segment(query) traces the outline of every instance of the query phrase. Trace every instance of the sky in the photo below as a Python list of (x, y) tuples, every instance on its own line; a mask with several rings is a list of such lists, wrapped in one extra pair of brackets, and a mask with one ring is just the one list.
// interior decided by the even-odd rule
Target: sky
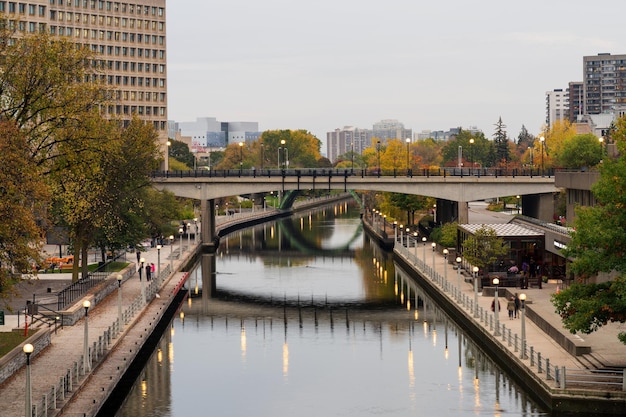
[(214, 117), (221, 121), (258, 121), (260, 131), (272, 129), (305, 129), (325, 142), (327, 132), (347, 126), (371, 129), (374, 123), (384, 119), (397, 119), (414, 132), (476, 127), (491, 138), (500, 117), (510, 137), (516, 138), (523, 124), (531, 134), (538, 135), (545, 123), (545, 93), (557, 88), (567, 89), (569, 81), (583, 81), (583, 57), (600, 53), (626, 54), (626, 30), (623, 22), (626, 6), (623, 0), (610, 0), (599, 3), (576, 0), (529, 0), (513, 2), (498, 0), (457, 0), (441, 1), (405, 0), (212, 0), (178, 0), (167, 2), (168, 90), (168, 118), (179, 122), (193, 121), (198, 117)]

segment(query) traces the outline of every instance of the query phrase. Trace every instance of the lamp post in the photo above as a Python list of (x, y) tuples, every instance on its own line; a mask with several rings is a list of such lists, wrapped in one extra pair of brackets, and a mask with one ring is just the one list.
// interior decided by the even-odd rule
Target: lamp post
[(410, 233), (410, 229), (408, 226), (406, 229), (406, 246), (408, 250), (409, 247), (409, 241)]
[[(187, 223), (187, 229), (188, 245), (188, 249), (190, 249), (190, 237), (191, 223)], [(241, 213), (241, 208), (240, 211)]]
[(26, 356), (26, 374), (25, 397), (25, 417), (32, 417), (32, 397), (31, 374), (31, 369), (30, 356), (34, 350), (33, 344), (28, 343), (23, 346), (23, 351)]
[(434, 278), (435, 270), (435, 257), (436, 243), (434, 242), (431, 243), (432, 251), (432, 257), (433, 267), (432, 265), (433, 271), (433, 276)]
[(403, 236), (404, 226), (402, 224), (399, 226), (400, 232), (400, 245), (402, 245), (403, 241)]
[(261, 154), (260, 169), (263, 170), (264, 158), (264, 145), (265, 144), (261, 143)]
[(520, 200), (521, 196), (519, 195), (516, 196), (517, 202), (517, 214), (520, 214)]
[(604, 139), (602, 136), (598, 138), (599, 143), (601, 148), (601, 154), (603, 158), (604, 156)]
[(526, 342), (525, 319), (525, 306), (526, 294), (522, 293), (519, 297), (521, 304), (520, 312), (521, 320), (521, 348), (520, 359), (526, 359)]
[(478, 317), (478, 289), (477, 276), (479, 269), (477, 266), (474, 266), (472, 270), (473, 275), (474, 293), (474, 317)]
[(414, 248), (416, 260), (417, 262), (418, 254), (417, 255), (418, 248), (418, 232), (414, 232)]
[(142, 257), (140, 260), (140, 277), (141, 289), (142, 303), (145, 302), (146, 297), (145, 296), (145, 287), (144, 280), (142, 280), (141, 271), (143, 268), (145, 262), (145, 258)]
[(544, 138), (543, 136), (539, 138), (539, 142), (541, 143), (541, 175), (543, 178), (543, 144), (546, 140), (546, 138)]
[(178, 231), (179, 231), (180, 241), (180, 253), (181, 257), (184, 250), (183, 249), (183, 243), (182, 239), (183, 233), (183, 229), (181, 226)]
[(160, 251), (162, 247), (160, 244), (156, 246), (157, 250), (157, 278), (160, 279), (161, 271), (161, 269), (160, 264), (161, 266), (160, 257)]
[(410, 138), (406, 138), (407, 151), (406, 154), (406, 164), (407, 176), (410, 176), (410, 158), (409, 154), (410, 150), (410, 144), (411, 140)]
[(444, 258), (444, 276), (445, 284), (443, 284), (447, 286), (447, 257), (449, 253), (448, 249), (446, 248), (444, 248), (442, 252), (443, 252)]
[(123, 276), (119, 273), (116, 278), (117, 278), (118, 286), (118, 319), (120, 328), (123, 328), (124, 324), (123, 320), (122, 305), (122, 289), (121, 285), (122, 285)]
[(462, 152), (462, 147), (460, 144), (458, 147), (458, 154), (457, 156), (458, 162), (457, 164), (459, 169), (462, 168), (462, 156), (463, 150)]
[[(196, 218), (193, 219), (194, 223), (194, 244), (197, 244), (198, 242), (198, 219)], [(254, 208), (254, 205), (253, 206)]]
[(351, 143), (351, 172), (355, 171), (354, 170), (354, 138)]
[(85, 300), (82, 304), (84, 308), (85, 312), (84, 328), (83, 365), (83, 372), (86, 374), (90, 369), (89, 353), (88, 330), (88, 311), (91, 304), (89, 300)]
[(380, 140), (378, 140), (376, 146), (377, 151), (378, 173), (377, 173), (379, 178), (381, 175), (381, 167), (380, 152), (381, 144)]
[(173, 272), (173, 243), (175, 239), (173, 234), (169, 236), (170, 250), (170, 273)]
[(459, 255), (457, 258), (456, 256), (457, 270), (457, 301), (459, 301), (460, 297), (461, 287), (460, 272), (460, 268), (462, 260), (462, 259)]
[(426, 264), (426, 243), (427, 239), (424, 235), (424, 237), (422, 237), (423, 247), (423, 257), (424, 267)]
[(469, 142), (470, 146), (470, 176), (474, 165), (473, 146), (475, 142), (474, 138), (470, 138)]
[(243, 166), (243, 142), (239, 142), (240, 154), (240, 175), (241, 177)]
[(530, 146), (528, 148), (530, 152), (530, 163), (531, 173), (534, 166), (533, 155), (533, 148), (534, 147)]
[(495, 277), (492, 281), (492, 282), (495, 287), (494, 300), (494, 316), (495, 328), (494, 335), (497, 335), (496, 336), (500, 334), (499, 329), (499, 308), (498, 291), (499, 279)]

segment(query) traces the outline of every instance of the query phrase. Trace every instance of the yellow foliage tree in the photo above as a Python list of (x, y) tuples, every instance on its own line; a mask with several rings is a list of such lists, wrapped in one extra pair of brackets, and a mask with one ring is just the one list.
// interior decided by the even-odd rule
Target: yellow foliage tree
[[(534, 164), (539, 167), (543, 162), (543, 168), (547, 169), (552, 168), (562, 152), (565, 143), (576, 135), (576, 131), (569, 121), (555, 121), (550, 129), (544, 128), (544, 132), (535, 140), (533, 153), (534, 157)], [(544, 142), (540, 141), (543, 136)]]

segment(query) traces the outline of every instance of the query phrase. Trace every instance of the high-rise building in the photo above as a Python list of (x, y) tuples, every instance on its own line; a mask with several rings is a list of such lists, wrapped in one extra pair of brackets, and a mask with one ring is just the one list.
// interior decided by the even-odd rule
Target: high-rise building
[(327, 132), (327, 158), (333, 163), (337, 161), (338, 157), (352, 151), (356, 154), (362, 154), (363, 150), (370, 146), (370, 142), (372, 138), (372, 131), (367, 129), (362, 129), (350, 126), (347, 126), (342, 129), (335, 129), (335, 131)]
[(373, 125), (373, 136), (385, 142), (388, 139), (398, 139), (404, 142), (406, 138), (410, 138), (412, 141), (412, 129), (405, 129), (403, 124), (397, 120), (393, 119), (385, 119), (378, 122)]
[(612, 55), (609, 53), (601, 53), (595, 56), (583, 56), (583, 78), (584, 102), (585, 108), (584, 113), (589, 115), (607, 113), (618, 114), (623, 113), (626, 109), (626, 55)]
[(4, 15), (10, 28), (14, 28), (20, 33), (26, 34), (46, 31), (53, 36), (67, 38), (79, 45), (90, 49), (96, 57), (97, 62), (103, 70), (101, 77), (114, 91), (113, 102), (104, 110), (104, 114), (129, 122), (134, 114), (153, 124), (160, 134), (162, 151), (166, 150), (167, 126), (166, 0), (136, 0), (132, 2), (96, 0), (28, 0), (24, 2), (0, 1), (0, 13)]
[(555, 122), (566, 120), (569, 116), (569, 105), (567, 93), (560, 89), (553, 89), (555, 90), (546, 92), (546, 126), (552, 127)]
[(260, 134), (257, 122), (221, 122), (213, 117), (201, 117), (192, 122), (180, 122), (174, 123), (175, 131), (182, 136), (191, 138), (191, 143), (193, 148), (222, 148), (231, 143), (250, 142), (258, 140)]
[(568, 118), (571, 123), (576, 123), (582, 118), (584, 106), (584, 101), (583, 82), (570, 82), (568, 86)]

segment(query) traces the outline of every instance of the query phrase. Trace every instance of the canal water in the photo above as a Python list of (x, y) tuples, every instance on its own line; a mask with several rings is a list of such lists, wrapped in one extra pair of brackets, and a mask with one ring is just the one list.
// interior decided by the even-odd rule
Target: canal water
[[(222, 241), (219, 250), (209, 262), (199, 263), (191, 272), (187, 287), (189, 297), (159, 342), (118, 413), (118, 417), (247, 416), (506, 416), (535, 416), (546, 415), (504, 374), (463, 333), (413, 282), (409, 282), (397, 272), (390, 254), (382, 250), (363, 233), (357, 207), (346, 202), (233, 233)], [(202, 265), (215, 270), (208, 274), (215, 277), (214, 297), (207, 297), (209, 284), (202, 277)]]

